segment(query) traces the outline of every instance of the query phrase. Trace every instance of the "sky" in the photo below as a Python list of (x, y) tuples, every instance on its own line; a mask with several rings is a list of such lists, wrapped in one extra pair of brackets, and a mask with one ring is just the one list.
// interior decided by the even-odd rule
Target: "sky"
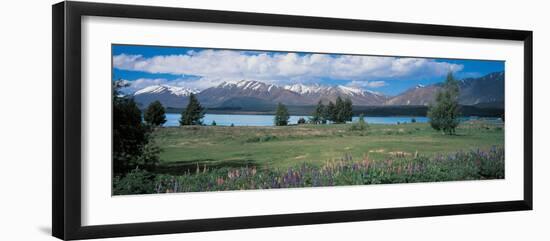
[(113, 80), (126, 80), (130, 85), (127, 91), (135, 91), (148, 86), (162, 84), (185, 87), (200, 90), (215, 86), (225, 81), (232, 82), (243, 80), (255, 80), (282, 86), (300, 83), (304, 84), (337, 85), (350, 86), (378, 92), (392, 96), (403, 92), (418, 85), (427, 85), (443, 81), (448, 72), (452, 72), (456, 78), (478, 77), (497, 71), (504, 71), (504, 61), (433, 58), (405, 57), (309, 53), (268, 51), (257, 51), (201, 48), (122, 45), (112, 45)]

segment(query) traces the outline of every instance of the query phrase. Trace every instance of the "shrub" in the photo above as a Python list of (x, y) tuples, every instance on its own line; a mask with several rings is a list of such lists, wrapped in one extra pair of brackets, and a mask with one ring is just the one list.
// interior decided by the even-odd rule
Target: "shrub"
[(357, 123), (353, 123), (350, 129), (353, 131), (363, 131), (367, 129), (368, 127), (368, 125), (364, 119), (364, 118), (363, 114), (361, 114)]
[[(482, 154), (484, 153), (477, 154), (483, 158), (479, 158), (479, 162), (480, 170), (479, 172), (481, 176), (488, 178), (504, 178), (504, 149), (500, 148), (492, 147), (487, 156)], [(502, 156), (503, 158), (494, 159), (493, 156)]]
[(266, 135), (264, 136), (259, 136), (251, 137), (246, 140), (247, 143), (261, 142), (265, 142), (272, 141), (277, 139), (277, 136), (270, 135)]
[(141, 155), (137, 157), (137, 161), (138, 165), (139, 166), (146, 170), (153, 171), (157, 166), (160, 161), (160, 156), (161, 148), (157, 146), (153, 139), (151, 139), (144, 147), (143, 145), (142, 153)]
[(142, 194), (155, 193), (155, 186), (154, 182), (155, 176), (147, 171), (136, 168), (122, 177), (118, 176), (114, 178), (113, 185), (113, 194), (119, 195), (136, 194)]

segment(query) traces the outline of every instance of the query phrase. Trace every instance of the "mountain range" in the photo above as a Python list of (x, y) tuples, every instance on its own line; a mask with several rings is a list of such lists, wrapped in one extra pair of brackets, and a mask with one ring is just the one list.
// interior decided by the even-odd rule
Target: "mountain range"
[[(338, 96), (351, 99), (354, 105), (359, 106), (426, 106), (433, 102), (436, 93), (442, 88), (443, 84), (439, 83), (425, 86), (419, 85), (409, 89), (396, 96), (389, 96), (379, 93), (354, 87), (338, 85), (339, 86), (310, 85), (298, 84), (282, 86), (251, 80), (243, 80), (236, 82), (223, 82), (217, 86), (208, 88), (201, 91), (168, 85), (153, 85), (137, 91), (133, 94), (135, 100), (142, 106), (146, 106), (153, 101), (158, 100), (166, 107), (177, 108), (184, 108), (187, 104), (190, 93), (195, 93), (203, 106), (210, 108), (240, 108), (253, 109), (257, 107), (271, 107), (279, 103), (296, 106), (305, 106), (314, 105), (321, 101), (325, 103), (335, 100)], [(459, 81), (460, 94), (459, 103), (463, 105), (469, 105), (499, 107), (504, 107), (504, 72), (496, 72), (477, 78), (467, 78)]]

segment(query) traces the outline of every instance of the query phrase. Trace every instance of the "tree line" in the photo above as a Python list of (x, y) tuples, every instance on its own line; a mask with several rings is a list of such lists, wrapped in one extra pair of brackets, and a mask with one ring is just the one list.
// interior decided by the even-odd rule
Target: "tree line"
[[(315, 124), (327, 124), (328, 122), (338, 124), (345, 123), (352, 120), (352, 114), (353, 116), (352, 107), (353, 104), (350, 98), (342, 99), (339, 95), (335, 102), (330, 101), (326, 107), (320, 99), (309, 121), (310, 123)], [(289, 124), (289, 120), (290, 116), (288, 110), (284, 104), (278, 103), (275, 114), (274, 121), (275, 126), (284, 126)], [(299, 121), (298, 119), (298, 124), (303, 124), (307, 121), (301, 117)]]
[(346, 98), (345, 100), (338, 96), (335, 102), (329, 101), (328, 105), (324, 105), (320, 99), (311, 117), (310, 122), (314, 124), (325, 124), (330, 121), (330, 122), (338, 124), (341, 123), (345, 123), (352, 120), (352, 114), (353, 116), (352, 107), (353, 104), (350, 98)]

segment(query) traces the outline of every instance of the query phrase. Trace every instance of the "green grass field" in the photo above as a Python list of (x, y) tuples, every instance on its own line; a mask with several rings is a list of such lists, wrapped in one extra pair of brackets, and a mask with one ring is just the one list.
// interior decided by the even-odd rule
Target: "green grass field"
[(356, 161), (367, 157), (372, 160), (384, 160), (389, 158), (412, 157), (419, 155), (430, 157), (440, 154), (477, 149), (487, 150), (493, 146), (504, 147), (504, 133), (503, 124), (480, 121), (462, 122), (455, 136), (444, 135), (434, 130), (427, 123), (413, 123), (397, 125), (370, 124), (366, 131), (353, 131), (350, 124), (328, 125), (305, 125), (274, 127), (243, 127), (209, 126), (171, 127), (157, 129), (154, 134), (156, 142), (163, 150), (161, 154), (161, 162), (157, 172), (179, 174), (195, 170), (197, 165), (208, 168), (253, 166), (262, 169), (272, 168), (280, 169), (297, 166), (306, 163), (310, 165), (321, 165), (325, 163), (351, 157)]
[(274, 127), (247, 127), (195, 126), (160, 128), (154, 130), (155, 143), (162, 148), (160, 164), (151, 172), (136, 169), (124, 176), (115, 177), (113, 184), (113, 195), (180, 192), (193, 192), (306, 187), (449, 181), (497, 179), (504, 179), (504, 135), (503, 124), (480, 121), (461, 122), (456, 135), (448, 136), (435, 131), (427, 124), (371, 125), (365, 130), (352, 130), (352, 124), (330, 125), (305, 125)]

